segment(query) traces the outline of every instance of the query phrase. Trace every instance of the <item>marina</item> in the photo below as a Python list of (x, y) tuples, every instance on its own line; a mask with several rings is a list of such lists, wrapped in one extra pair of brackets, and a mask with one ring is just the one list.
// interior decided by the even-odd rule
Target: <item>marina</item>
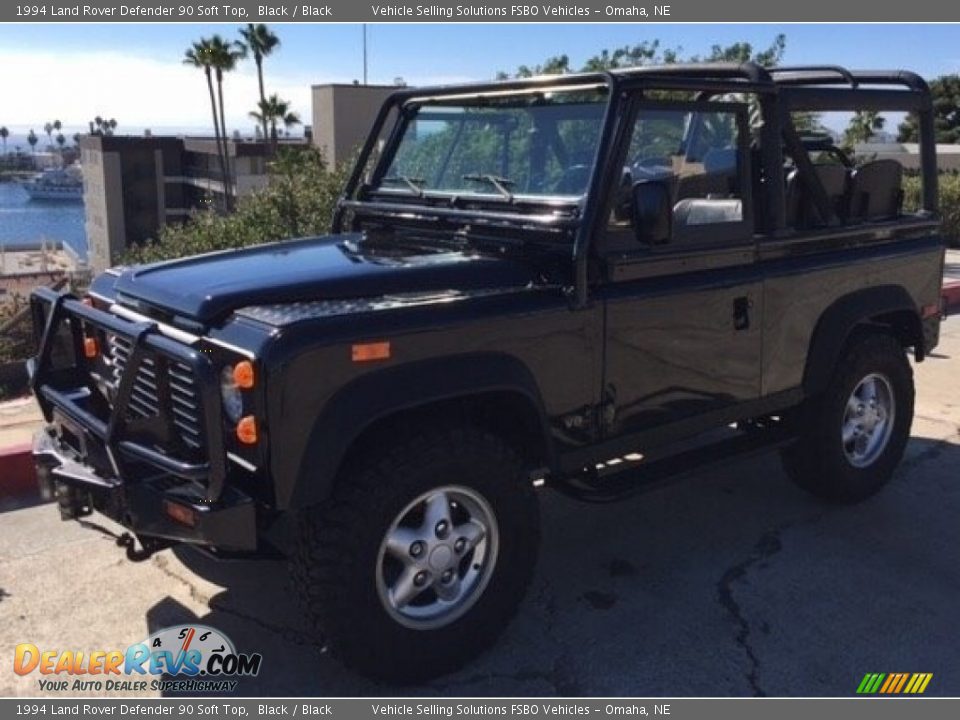
[(33, 200), (23, 184), (14, 182), (0, 182), (0, 245), (7, 259), (6, 270), (0, 269), (0, 274), (11, 272), (11, 254), (17, 251), (38, 251), (45, 242), (48, 247), (61, 247), (62, 251), (73, 256), (80, 262), (87, 258), (87, 241), (84, 223), (84, 207), (82, 201)]

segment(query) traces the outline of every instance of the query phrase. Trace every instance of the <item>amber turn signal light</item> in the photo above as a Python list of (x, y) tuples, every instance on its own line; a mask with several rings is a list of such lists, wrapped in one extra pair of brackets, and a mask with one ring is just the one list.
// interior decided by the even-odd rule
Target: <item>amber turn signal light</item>
[(84, 348), (84, 354), (86, 358), (91, 359), (95, 358), (99, 353), (98, 343), (95, 337), (85, 337), (83, 342)]
[(233, 371), (233, 377), (234, 383), (238, 388), (246, 390), (254, 387), (255, 379), (253, 364), (249, 361), (244, 360), (235, 365)]
[(164, 502), (164, 508), (168, 517), (181, 524), (193, 528), (196, 524), (196, 515), (194, 511), (187, 507), (168, 500)]
[(365, 362), (390, 359), (391, 355), (391, 345), (389, 341), (378, 342), (362, 343), (352, 345), (352, 362)]
[(244, 444), (251, 445), (256, 443), (258, 438), (256, 423), (254, 416), (250, 415), (241, 418), (237, 425), (236, 432), (238, 440)]

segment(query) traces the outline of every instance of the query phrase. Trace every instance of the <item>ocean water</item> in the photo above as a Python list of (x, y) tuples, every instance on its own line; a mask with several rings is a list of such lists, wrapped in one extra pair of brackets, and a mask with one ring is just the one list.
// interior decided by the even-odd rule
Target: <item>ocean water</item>
[(87, 241), (84, 223), (84, 207), (82, 202), (44, 201), (31, 200), (23, 189), (13, 182), (0, 182), (0, 244), (8, 245), (37, 242), (45, 238), (49, 241), (59, 241), (74, 248), (82, 259), (87, 257)]

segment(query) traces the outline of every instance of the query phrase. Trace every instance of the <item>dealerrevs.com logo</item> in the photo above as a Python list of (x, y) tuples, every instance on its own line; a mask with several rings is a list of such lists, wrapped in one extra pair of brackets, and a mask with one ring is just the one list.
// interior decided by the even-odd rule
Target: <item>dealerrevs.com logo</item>
[(226, 692), (235, 690), (239, 678), (257, 676), (262, 662), (262, 655), (258, 653), (238, 653), (228, 637), (216, 629), (199, 625), (167, 627), (155, 633), (142, 642), (131, 645), (124, 650), (45, 650), (31, 643), (22, 643), (16, 646), (14, 657), (14, 673), (23, 676), (38, 673), (38, 689), (45, 692), (126, 692), (147, 691)]

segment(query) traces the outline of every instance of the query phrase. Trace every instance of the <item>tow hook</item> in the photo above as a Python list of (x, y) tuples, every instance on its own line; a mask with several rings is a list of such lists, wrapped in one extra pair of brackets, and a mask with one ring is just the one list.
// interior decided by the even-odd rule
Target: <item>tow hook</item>
[[(140, 562), (148, 560), (152, 555), (175, 544), (174, 542), (153, 538), (135, 538), (130, 532), (125, 532), (116, 538), (116, 546), (125, 548), (127, 559), (133, 562)], [(137, 542), (139, 539), (140, 549), (137, 549)]]

